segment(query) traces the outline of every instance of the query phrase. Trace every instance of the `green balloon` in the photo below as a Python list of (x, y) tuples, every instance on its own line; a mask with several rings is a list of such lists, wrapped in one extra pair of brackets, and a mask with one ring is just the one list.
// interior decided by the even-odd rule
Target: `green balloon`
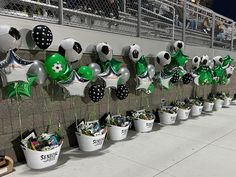
[(225, 58), (224, 56), (223, 65), (223, 67), (227, 66), (231, 64), (232, 64), (233, 60), (233, 58), (231, 58), (228, 54)]
[(149, 86), (147, 92), (146, 90), (146, 94), (150, 94), (154, 92), (155, 88), (154, 84), (152, 82)]
[(56, 53), (52, 55), (47, 57), (44, 64), (45, 70), (48, 74), (50, 78), (54, 80), (59, 81), (64, 79), (70, 75), (71, 71), (71, 70), (67, 63), (64, 57), (57, 53)]
[(85, 79), (89, 80), (93, 80), (93, 70), (88, 66), (81, 66), (81, 67), (77, 69), (77, 72), (79, 76)]
[(16, 97), (26, 96), (29, 97), (31, 96), (31, 87), (36, 79), (38, 77), (34, 76), (28, 76), (28, 82), (19, 81), (19, 82), (9, 84), (7, 88), (7, 93), (9, 98)]
[(145, 74), (148, 69), (148, 65), (146, 61), (144, 56), (143, 56), (135, 63), (136, 73), (138, 76), (143, 76)]
[(188, 60), (188, 56), (183, 54), (184, 53), (180, 50), (176, 51), (171, 57), (171, 64), (174, 66), (180, 66), (184, 67)]

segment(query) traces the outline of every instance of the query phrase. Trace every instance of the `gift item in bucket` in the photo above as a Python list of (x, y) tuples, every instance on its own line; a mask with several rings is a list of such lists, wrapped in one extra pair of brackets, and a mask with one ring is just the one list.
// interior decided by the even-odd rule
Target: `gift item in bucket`
[(189, 116), (191, 108), (191, 106), (188, 102), (182, 101), (176, 101), (174, 102), (170, 105), (177, 107), (178, 107), (177, 118), (177, 119), (182, 120), (187, 120)]
[(176, 120), (178, 109), (178, 107), (172, 106), (162, 106), (160, 110), (158, 110), (158, 113), (160, 121), (161, 124), (168, 125), (174, 124)]
[(152, 130), (155, 118), (155, 116), (152, 112), (144, 110), (140, 110), (138, 111), (133, 111), (131, 112), (133, 121), (134, 123), (135, 130), (138, 132), (148, 132)]
[(56, 164), (58, 160), (62, 144), (63, 144), (63, 136), (62, 136), (60, 128), (59, 127), (58, 131), (51, 133), (45, 132), (47, 133), (43, 133), (39, 136), (37, 136), (34, 130), (29, 133), (26, 137), (22, 139), (21, 144), (27, 163), (28, 167), (32, 168), (33, 169), (40, 169), (49, 167)]
[(223, 103), (223, 107), (229, 107), (232, 101), (232, 99), (229, 94), (229, 93), (222, 92), (222, 93), (224, 96)]
[(215, 99), (214, 95), (213, 94), (209, 94), (208, 98), (205, 100), (204, 101), (203, 107), (203, 111), (208, 112), (212, 112), (213, 110)]
[(202, 97), (196, 97), (194, 98), (193, 98), (186, 100), (185, 101), (192, 105), (190, 113), (191, 116), (196, 117), (201, 115), (203, 107), (203, 103), (204, 101)]
[(14, 161), (9, 156), (1, 155), (0, 156), (0, 176), (1, 176), (11, 173), (13, 171)]
[(98, 121), (99, 120), (85, 122), (85, 120), (82, 120), (77, 126), (77, 130), (76, 135), (80, 150), (89, 152), (98, 150), (102, 148), (105, 138), (107, 130), (107, 128)]
[(126, 138), (128, 133), (128, 130), (131, 124), (131, 118), (124, 116), (119, 115), (115, 115), (111, 116), (109, 113), (108, 116), (107, 115), (106, 120), (108, 128), (108, 134), (110, 139), (115, 141), (122, 140)]

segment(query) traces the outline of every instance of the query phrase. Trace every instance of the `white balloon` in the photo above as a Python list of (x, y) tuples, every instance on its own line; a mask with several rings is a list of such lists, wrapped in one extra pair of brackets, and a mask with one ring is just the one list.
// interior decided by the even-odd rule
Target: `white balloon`
[(152, 78), (155, 76), (155, 67), (153, 65), (149, 64), (148, 67), (148, 69), (149, 77)]
[(96, 76), (101, 73), (101, 69), (99, 65), (96, 63), (90, 63), (89, 66), (93, 71), (93, 75)]
[(100, 60), (104, 62), (108, 60), (111, 60), (113, 55), (113, 50), (110, 45), (105, 42), (100, 42), (102, 43), (98, 43), (96, 47), (96, 50), (98, 54)]
[(121, 74), (121, 79), (122, 77), (123, 84), (127, 82), (129, 80), (130, 76), (130, 72), (126, 67), (122, 67), (119, 71), (119, 74)]

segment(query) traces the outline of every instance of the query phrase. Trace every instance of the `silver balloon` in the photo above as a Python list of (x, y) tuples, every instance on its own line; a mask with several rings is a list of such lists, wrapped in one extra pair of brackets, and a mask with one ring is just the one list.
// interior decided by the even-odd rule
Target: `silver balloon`
[(155, 75), (155, 67), (153, 65), (149, 64), (148, 67), (148, 71), (150, 78), (153, 78)]
[(93, 71), (93, 75), (96, 76), (101, 73), (101, 69), (99, 65), (96, 63), (90, 63), (89, 66)]
[(123, 83), (125, 83), (129, 80), (130, 76), (130, 71), (125, 67), (123, 67), (119, 70), (119, 74), (121, 74), (121, 76)]
[(29, 74), (36, 75), (37, 77), (36, 82), (40, 85), (42, 85), (45, 81), (47, 77), (47, 75), (44, 68), (44, 64), (41, 61), (35, 60), (31, 67), (29, 68), (28, 73)]

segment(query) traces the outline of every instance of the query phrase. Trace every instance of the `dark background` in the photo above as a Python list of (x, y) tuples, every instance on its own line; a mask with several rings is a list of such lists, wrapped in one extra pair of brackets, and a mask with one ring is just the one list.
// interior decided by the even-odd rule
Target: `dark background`
[(234, 20), (235, 22), (236, 20), (236, 1), (234, 0), (213, 0), (212, 5), (212, 7), (211, 7), (214, 11), (218, 13)]

